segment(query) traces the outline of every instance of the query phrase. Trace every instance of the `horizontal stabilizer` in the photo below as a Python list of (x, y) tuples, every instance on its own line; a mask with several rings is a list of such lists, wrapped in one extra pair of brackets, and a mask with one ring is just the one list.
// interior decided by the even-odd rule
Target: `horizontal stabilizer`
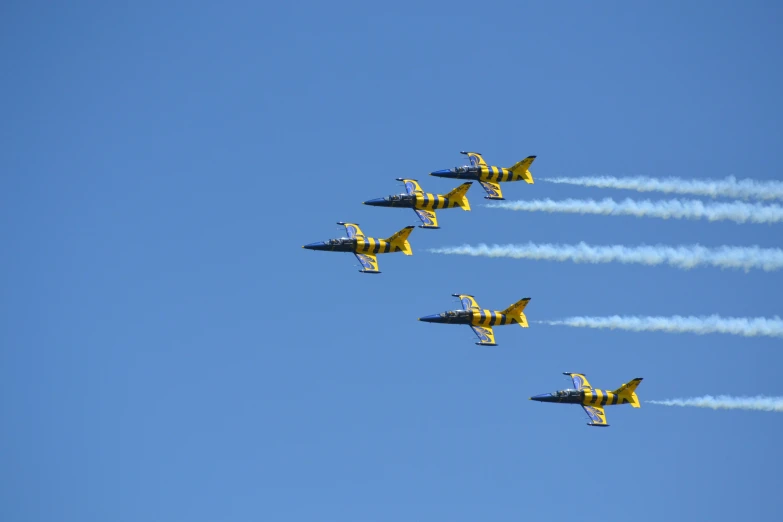
[(528, 157), (512, 166), (509, 170), (516, 174), (520, 175), (525, 182), (529, 184), (533, 184), (534, 182), (532, 175), (529, 169), (533, 162), (536, 158), (536, 156), (528, 156)]
[(505, 310), (501, 312), (514, 320), (512, 321), (515, 322), (524, 328), (529, 328), (529, 323), (523, 311), (529, 302), (531, 298), (527, 298), (524, 298), (513, 304)]
[(618, 389), (612, 392), (627, 400), (634, 408), (640, 408), (640, 403), (637, 395), (634, 391), (643, 379), (641, 378), (635, 378), (619, 387)]
[(410, 244), (407, 239), (410, 234), (414, 229), (414, 226), (407, 226), (387, 239), (387, 241), (392, 244), (394, 251), (402, 251), (406, 255), (412, 255), (412, 250)]
[(466, 182), (452, 190), (444, 196), (450, 201), (454, 203), (461, 208), (463, 208), (463, 210), (470, 211), (470, 205), (468, 200), (466, 194), (468, 190), (471, 186), (473, 182)]

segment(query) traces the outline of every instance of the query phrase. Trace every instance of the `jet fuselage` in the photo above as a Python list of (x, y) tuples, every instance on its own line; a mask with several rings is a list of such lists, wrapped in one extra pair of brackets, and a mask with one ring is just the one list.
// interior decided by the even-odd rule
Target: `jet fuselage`
[(421, 210), (435, 210), (447, 208), (453, 208), (459, 206), (459, 202), (450, 200), (450, 198), (440, 195), (428, 193), (424, 194), (405, 194), (393, 195), (383, 198), (372, 199), (364, 202), (365, 205), (385, 207), (390, 207), (409, 208)]
[(519, 322), (515, 317), (495, 311), (485, 309), (478, 312), (471, 310), (454, 310), (419, 318), (420, 321), (426, 322), (448, 324), (462, 324), (478, 326), (488, 326), (512, 324), (516, 324)]
[(357, 240), (348, 238), (340, 238), (338, 239), (332, 239), (322, 242), (315, 242), (303, 246), (304, 249), (327, 251), (348, 252), (356, 252)]
[(601, 406), (623, 404), (630, 403), (628, 397), (606, 390), (592, 389), (580, 390), (569, 389), (533, 396), (530, 400), (545, 402), (573, 404)]
[(498, 182), (509, 182), (523, 180), (524, 176), (522, 174), (513, 172), (509, 169), (495, 166), (462, 166), (449, 169), (445, 169), (431, 172), (430, 175), (438, 177), (458, 179)]
[(399, 244), (394, 244), (388, 240), (361, 236), (357, 238), (346, 238), (332, 239), (322, 242), (316, 242), (303, 246), (303, 248), (314, 250), (376, 254), (395, 252), (399, 252), (403, 251), (403, 247)]

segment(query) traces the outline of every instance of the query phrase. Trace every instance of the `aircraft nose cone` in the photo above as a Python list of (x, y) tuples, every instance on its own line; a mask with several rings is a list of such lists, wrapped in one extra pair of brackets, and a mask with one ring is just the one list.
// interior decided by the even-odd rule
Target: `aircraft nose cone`
[(528, 399), (541, 402), (546, 402), (550, 400), (552, 398), (551, 394), (547, 393), (548, 394), (544, 394), (536, 395)]
[(444, 322), (444, 319), (438, 314), (432, 314), (434, 315), (430, 315), (419, 318), (419, 321), (435, 323), (440, 323)]
[(451, 177), (453, 176), (453, 172), (449, 169), (443, 169), (441, 170), (435, 171), (430, 173), (430, 175), (438, 177)]
[(371, 199), (363, 202), (363, 204), (373, 206), (388, 206), (388, 201), (383, 198), (374, 198), (376, 199)]
[(303, 248), (313, 250), (321, 250), (325, 249), (325, 245), (326, 246), (324, 242), (315, 242), (303, 246)]

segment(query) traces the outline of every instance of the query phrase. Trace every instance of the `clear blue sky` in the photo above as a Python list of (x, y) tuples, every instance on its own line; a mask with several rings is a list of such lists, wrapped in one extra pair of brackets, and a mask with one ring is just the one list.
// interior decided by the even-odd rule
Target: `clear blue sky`
[[(498, 348), (477, 348), (469, 328), (418, 323), (415, 318), (456, 307), (451, 292), (473, 293), (484, 307), (499, 309), (530, 295), (530, 320), (609, 314), (779, 316), (783, 273), (559, 263), (435, 256), (426, 249), (469, 242), (549, 242), (782, 245), (782, 227), (610, 217), (512, 213), (487, 209), (478, 185), (468, 193), (474, 211), (441, 211), (441, 231), (415, 230), (410, 237), (415, 256), (382, 255), (380, 276), (362, 276), (352, 255), (305, 251), (300, 245), (343, 235), (335, 221), (358, 221), (368, 235), (384, 237), (417, 220), (411, 211), (361, 206), (361, 201), (400, 191), (394, 177), (418, 177), (425, 190), (443, 193), (458, 183), (426, 174), (463, 163), (459, 150), (480, 150), (491, 164), (506, 166), (535, 153), (534, 176), (631, 175), (781, 179), (781, 5), (775, 2), (508, 3), (487, 5), (464, 2), (402, 5), (216, 2), (67, 3), (7, 1), (0, 7), (2, 224), (0, 350), (0, 519), (7, 521), (418, 521), (619, 520), (768, 520), (779, 516), (782, 415), (644, 406), (607, 408), (610, 429), (590, 429), (581, 408), (529, 402), (528, 396), (567, 387), (563, 371), (584, 371), (596, 386), (612, 389), (633, 377), (645, 377), (638, 391), (642, 400), (713, 394), (780, 395), (781, 341), (775, 339), (617, 332), (542, 326), (497, 328)], [(636, 196), (630, 193), (540, 183), (504, 185), (506, 198)]]

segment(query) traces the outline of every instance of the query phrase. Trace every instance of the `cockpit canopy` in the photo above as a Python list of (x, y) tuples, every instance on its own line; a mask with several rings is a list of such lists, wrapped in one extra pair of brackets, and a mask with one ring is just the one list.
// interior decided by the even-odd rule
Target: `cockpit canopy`
[(478, 170), (474, 167), (470, 166), (459, 166), (452, 169), (454, 173), (461, 173), (474, 172)]
[(447, 311), (441, 314), (442, 317), (449, 318), (471, 317), (471, 312), (463, 310), (453, 310), (451, 311)]
[(578, 396), (582, 393), (578, 390), (572, 389), (565, 389), (567, 390), (562, 390), (556, 391), (551, 394), (554, 396), (561, 397), (574, 396)]
[(327, 244), (330, 245), (339, 245), (353, 242), (353, 240), (349, 238), (341, 238), (337, 239), (330, 239), (324, 242)]
[(411, 196), (407, 194), (398, 194), (394, 195), (391, 195), (384, 199), (388, 200), (386, 201), (395, 202), (403, 201), (405, 200), (412, 199), (412, 196)]

